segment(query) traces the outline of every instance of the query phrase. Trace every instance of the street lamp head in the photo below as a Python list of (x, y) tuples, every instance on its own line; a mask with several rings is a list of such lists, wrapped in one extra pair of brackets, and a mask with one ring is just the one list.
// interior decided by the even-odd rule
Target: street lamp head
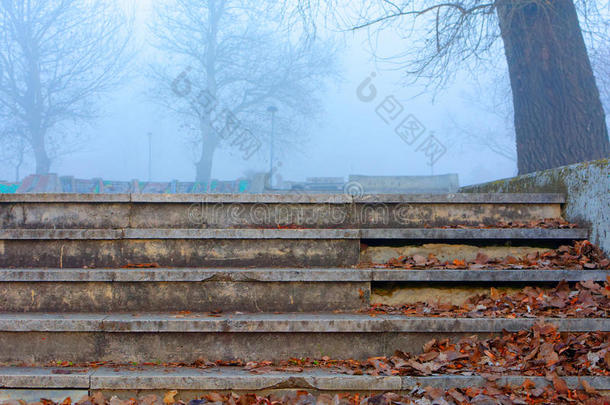
[(278, 109), (276, 106), (269, 106), (267, 109), (268, 112), (271, 113), (275, 113), (279, 110)]

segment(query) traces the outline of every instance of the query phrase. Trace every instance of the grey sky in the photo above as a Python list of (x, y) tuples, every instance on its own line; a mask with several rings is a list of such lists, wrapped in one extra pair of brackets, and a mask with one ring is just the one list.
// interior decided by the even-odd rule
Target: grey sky
[[(325, 99), (326, 114), (311, 124), (309, 141), (296, 150), (286, 151), (277, 159), (282, 162), (279, 172), (284, 179), (302, 180), (307, 177), (334, 176), (346, 177), (350, 174), (385, 175), (427, 175), (432, 172), (425, 155), (416, 149), (418, 145), (408, 145), (375, 112), (376, 107), (386, 96), (394, 96), (405, 108), (404, 115), (413, 114), (426, 128), (426, 137), (432, 134), (447, 146), (447, 152), (434, 167), (434, 174), (459, 173), (461, 184), (470, 184), (514, 175), (517, 171), (515, 163), (477, 145), (463, 145), (456, 133), (448, 133), (453, 119), (463, 120), (484, 127), (497, 125), (493, 117), (484, 115), (474, 110), (460, 95), (473, 87), (466, 76), (460, 77), (456, 84), (437, 94), (434, 103), (430, 92), (414, 98), (423, 89), (406, 86), (399, 71), (389, 71), (372, 61), (366, 46), (366, 32), (343, 35), (346, 46), (340, 54), (340, 65), (344, 78), (342, 82), (331, 85)], [(147, 44), (146, 23), (150, 17), (151, 0), (138, 0), (138, 39), (143, 45), (138, 61), (139, 67), (129, 82), (104, 101), (105, 107), (102, 117), (91, 125), (82, 129), (89, 137), (90, 141), (83, 150), (60, 158), (53, 163), (52, 171), (62, 175), (73, 175), (80, 178), (101, 177), (114, 180), (147, 179), (148, 131), (153, 133), (153, 179), (158, 180), (177, 180), (189, 181), (193, 179), (195, 159), (175, 117), (165, 112), (151, 100), (146, 92), (150, 84), (143, 73), (147, 58), (155, 54)], [(268, 166), (268, 149), (264, 148), (258, 155), (247, 161), (225, 148), (217, 154), (212, 175), (216, 178), (226, 180), (243, 176), (246, 171), (266, 171)], [(356, 88), (373, 72), (377, 73), (374, 83), (379, 92), (378, 100), (367, 105), (356, 97)], [(386, 51), (399, 50), (409, 44), (388, 35), (381, 38), (381, 48)], [(0, 165), (0, 179), (13, 180), (13, 169)], [(34, 169), (30, 163), (21, 173), (30, 173)]]

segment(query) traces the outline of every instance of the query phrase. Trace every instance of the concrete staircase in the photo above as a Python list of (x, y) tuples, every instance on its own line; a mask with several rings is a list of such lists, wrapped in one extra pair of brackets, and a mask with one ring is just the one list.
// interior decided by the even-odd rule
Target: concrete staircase
[[(610, 270), (554, 270), (392, 270), (364, 264), (397, 251), (423, 250), (462, 257), (470, 252), (488, 252), (489, 256), (541, 250), (589, 237), (587, 229), (493, 228), (496, 223), (561, 217), (564, 196), (552, 194), (479, 194), (364, 196), (322, 195), (32, 195), (0, 195), (0, 364), (0, 394), (20, 389), (51, 389), (118, 392), (127, 395), (134, 391), (176, 389), (192, 392), (222, 390), (255, 391), (282, 389), (305, 389), (317, 391), (406, 391), (417, 385), (464, 386), (483, 384), (482, 377), (382, 377), (341, 375), (320, 371), (255, 375), (235, 368), (209, 370), (144, 368), (117, 371), (112, 368), (55, 370), (44, 366), (54, 362), (191, 363), (203, 358), (211, 360), (283, 360), (296, 357), (360, 359), (393, 354), (396, 349), (419, 353), (423, 344), (433, 338), (459, 338), (475, 334), (483, 337), (531, 328), (538, 318), (491, 319), (436, 318), (359, 314), (373, 303), (384, 303), (391, 294), (427, 300), (450, 299), (456, 288), (473, 295), (485, 289), (589, 280), (605, 281)], [(609, 319), (552, 319), (561, 332), (610, 331)], [(610, 390), (610, 378), (591, 377), (589, 382), (598, 389)], [(454, 225), (482, 226), (486, 228), (446, 228)], [(505, 377), (515, 383), (522, 377)], [(577, 387), (577, 379), (567, 381)]]

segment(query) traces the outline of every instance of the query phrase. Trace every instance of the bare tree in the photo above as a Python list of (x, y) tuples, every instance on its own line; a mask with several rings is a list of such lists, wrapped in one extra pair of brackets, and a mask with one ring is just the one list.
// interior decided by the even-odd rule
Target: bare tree
[(131, 20), (128, 14), (112, 0), (0, 0), (0, 114), (14, 118), (19, 131), (12, 131), (11, 135), (23, 138), (33, 152), (36, 164), (36, 174), (48, 173), (51, 165), (50, 145), (58, 143), (54, 131), (61, 125), (67, 125), (94, 118), (98, 96), (118, 83), (128, 55), (127, 48), (131, 32)]
[(26, 156), (30, 151), (30, 147), (22, 135), (23, 128), (21, 127), (9, 117), (5, 117), (2, 121), (2, 126), (0, 129), (0, 162), (14, 169), (15, 173), (15, 181), (18, 182), (21, 177), (21, 169), (26, 160)]
[[(462, 1), (412, 0), (394, 1), (361, 1), (362, 7), (346, 18), (351, 29), (369, 29), (373, 32), (392, 27), (411, 40), (409, 49), (396, 56), (403, 60), (406, 71), (417, 79), (428, 79), (440, 86), (464, 66), (476, 67), (494, 57), (499, 41), (503, 45), (512, 89), (519, 173), (526, 173), (593, 159), (604, 158), (610, 155), (610, 146), (603, 108), (582, 33), (606, 39), (608, 19), (603, 10), (607, 3), (591, 0), (466, 0)], [(322, 7), (338, 7), (338, 0), (300, 0), (296, 15), (314, 15)], [(350, 2), (348, 10), (355, 11), (354, 2)], [(579, 13), (585, 24), (581, 27)]]
[[(157, 7), (157, 21), (151, 28), (156, 38), (155, 46), (176, 66), (182, 66), (182, 74), (174, 68), (158, 64), (154, 69), (160, 91), (156, 99), (183, 118), (186, 127), (194, 130), (194, 143), (199, 150), (196, 166), (196, 181), (206, 183), (210, 180), (215, 151), (223, 145), (243, 147), (243, 142), (224, 135), (230, 120), (237, 121), (260, 141), (270, 132), (268, 106), (273, 105), (279, 109), (276, 122), (278, 142), (287, 142), (301, 135), (304, 119), (320, 112), (320, 91), (329, 77), (335, 74), (334, 47), (327, 44), (300, 42), (281, 27), (278, 11), (273, 9), (272, 3), (250, 0), (170, 0)], [(219, 109), (227, 114), (219, 119), (217, 113)]]

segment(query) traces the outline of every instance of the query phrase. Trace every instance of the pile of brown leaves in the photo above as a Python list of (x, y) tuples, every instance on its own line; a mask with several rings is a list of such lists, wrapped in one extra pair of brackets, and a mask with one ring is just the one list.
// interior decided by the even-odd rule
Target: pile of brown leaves
[[(531, 381), (526, 381), (521, 387), (499, 387), (491, 383), (485, 387), (474, 387), (445, 390), (431, 387), (415, 389), (407, 395), (388, 393), (373, 395), (363, 395), (355, 393), (336, 394), (332, 396), (327, 394), (314, 395), (306, 391), (286, 392), (264, 396), (255, 394), (211, 393), (187, 402), (177, 399), (178, 392), (174, 390), (166, 392), (162, 397), (152, 394), (126, 400), (122, 400), (116, 397), (107, 398), (101, 393), (81, 398), (75, 405), (202, 405), (206, 404), (255, 405), (390, 405), (394, 404), (437, 405), (488, 404), (486, 403), (505, 404), (573, 404), (602, 405), (610, 402), (610, 397), (602, 397), (593, 390), (558, 390), (553, 387), (536, 388)], [(44, 399), (30, 405), (72, 405), (72, 400), (68, 398), (59, 403)], [(27, 405), (22, 401), (10, 400), (1, 405)]]
[(372, 315), (381, 314), (399, 314), (409, 316), (469, 318), (485, 318), (548, 317), (564, 318), (568, 317), (589, 318), (606, 318), (610, 312), (610, 285), (608, 280), (604, 285), (590, 281), (577, 283), (573, 290), (566, 282), (561, 282), (556, 288), (544, 290), (538, 287), (527, 287), (514, 294), (501, 293), (492, 287), (489, 294), (477, 295), (470, 298), (461, 306), (441, 303), (422, 302), (396, 307), (378, 304), (373, 305), (367, 312)]
[[(605, 405), (610, 401), (610, 397), (603, 397), (591, 390), (587, 391), (571, 390), (566, 389), (559, 391), (554, 386), (548, 386), (544, 388), (535, 388), (531, 381), (527, 381), (520, 387), (500, 387), (490, 384), (484, 387), (471, 387), (463, 389), (454, 388), (449, 390), (428, 387), (416, 390), (406, 397), (392, 393), (384, 394), (362, 399), (359, 404), (383, 405), (400, 404), (429, 405), (493, 404), (572, 404)], [(327, 405), (333, 402), (322, 402)], [(346, 404), (359, 402), (343, 402)]]
[(517, 258), (510, 256), (501, 259), (497, 258), (490, 258), (481, 251), (473, 262), (457, 260), (441, 262), (433, 253), (426, 257), (418, 255), (412, 256), (403, 256), (391, 259), (387, 263), (380, 265), (374, 265), (374, 267), (410, 269), (539, 269), (610, 269), (610, 261), (601, 249), (588, 241), (577, 241), (571, 246), (562, 246), (544, 253), (529, 254), (523, 258)]
[(397, 351), (393, 357), (375, 357), (365, 361), (332, 359), (327, 356), (320, 359), (295, 358), (277, 362), (267, 361), (255, 361), (247, 362), (238, 359), (229, 361), (212, 361), (201, 359), (193, 363), (163, 363), (121, 364), (110, 362), (97, 362), (81, 364), (63, 363), (52, 363), (48, 367), (65, 367), (56, 369), (59, 374), (83, 371), (88, 368), (113, 367), (118, 371), (122, 368), (133, 370), (151, 366), (172, 367), (193, 367), (204, 369), (219, 367), (240, 367), (257, 374), (276, 372), (300, 373), (308, 369), (320, 368), (343, 374), (358, 375), (399, 375), (406, 376), (419, 375), (423, 376), (443, 374), (497, 376), (505, 375), (546, 376), (557, 381), (558, 376), (610, 376), (610, 332), (560, 333), (553, 324), (538, 323), (528, 330), (517, 332), (504, 332), (500, 335), (489, 339), (481, 339), (476, 336), (467, 337), (453, 343), (448, 339), (431, 341), (424, 345), (422, 354), (414, 354)]
[(474, 373), (487, 376), (504, 375), (547, 376), (557, 385), (561, 384), (558, 375), (610, 375), (610, 334), (601, 332), (590, 332), (579, 334), (560, 334), (554, 325), (538, 323), (529, 330), (513, 333), (505, 332), (500, 336), (490, 339), (482, 340), (474, 336), (462, 339), (455, 343), (445, 340), (433, 340), (424, 345), (422, 354), (415, 355), (398, 351), (391, 358), (381, 357), (369, 359), (365, 362), (347, 361), (334, 366), (337, 371), (350, 374), (389, 375), (416, 375), (455, 374), (470, 375)]
[(325, 357), (319, 360), (307, 359), (293, 359), (275, 364), (269, 361), (247, 363), (244, 368), (254, 373), (265, 373), (275, 371), (301, 372), (309, 368), (325, 368), (342, 374), (359, 375), (389, 376), (393, 375), (410, 376), (417, 375), (424, 376), (449, 374), (460, 375), (482, 375), (492, 379), (496, 376), (507, 375), (545, 376), (558, 385), (562, 384), (559, 376), (575, 376), (590, 375), (605, 376), (610, 375), (610, 333), (596, 332), (560, 334), (555, 326), (551, 324), (537, 323), (529, 331), (505, 332), (500, 336), (488, 339), (480, 339), (476, 336), (467, 337), (453, 343), (448, 339), (431, 341), (424, 345), (422, 354), (416, 355), (398, 351), (391, 357), (379, 357), (371, 358), (366, 361), (346, 360), (335, 360)]
[[(442, 229), (494, 229), (498, 228), (505, 229), (511, 228), (532, 229), (536, 228), (551, 229), (569, 229), (578, 228), (577, 224), (570, 223), (561, 218), (547, 218), (545, 219), (533, 220), (525, 222), (517, 221), (500, 221), (491, 225), (480, 224), (476, 226), (466, 225), (451, 225), (439, 227)], [(426, 226), (426, 228), (433, 228), (435, 227)]]

